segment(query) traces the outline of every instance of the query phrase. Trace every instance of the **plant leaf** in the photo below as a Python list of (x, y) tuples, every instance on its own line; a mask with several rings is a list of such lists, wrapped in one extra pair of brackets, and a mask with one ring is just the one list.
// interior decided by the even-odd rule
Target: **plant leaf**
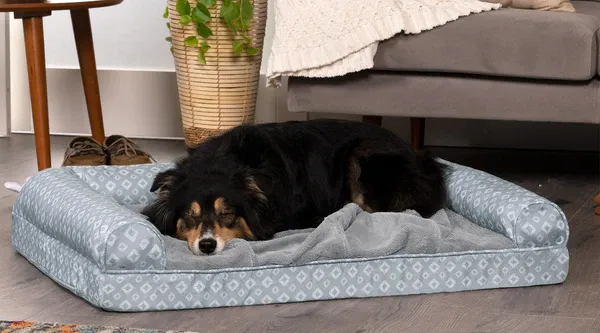
[(171, 27), (170, 23), (168, 21), (167, 23), (167, 28), (170, 29)]
[(190, 0), (177, 0), (176, 5), (176, 9), (179, 14), (179, 15), (183, 16), (184, 15), (189, 15), (191, 11), (191, 7), (189, 1)]
[(168, 42), (172, 42), (172, 37), (167, 37), (164, 39)]
[(235, 23), (233, 24), (235, 32), (236, 31), (243, 31), (245, 30), (243, 24), (242, 20), (239, 20), (239, 19), (233, 22)]
[(174, 56), (174, 49), (171, 45), (170, 50), (170, 51)]
[(198, 44), (198, 40), (196, 36), (188, 36), (184, 41), (185, 45), (186, 45), (190, 47), (196, 47)]
[(200, 51), (198, 54), (198, 58), (199, 62), (203, 65), (206, 65), (206, 60), (204, 52)]
[(182, 15), (179, 22), (182, 25), (186, 25), (190, 23), (192, 20), (191, 16), (189, 15)]
[(237, 11), (235, 5), (239, 3), (234, 3), (230, 0), (224, 0), (222, 6), (220, 14), (223, 19), (228, 23), (232, 23), (238, 18), (239, 12), (239, 7)]
[(163, 14), (163, 18), (166, 18), (164, 19), (168, 18), (169, 11), (168, 7), (169, 6), (165, 7), (165, 12)]
[(239, 55), (242, 53), (243, 49), (243, 43), (239, 40), (234, 40), (233, 43), (233, 51), (235, 55)]
[(211, 48), (206, 41), (202, 41), (204, 42), (200, 43), (200, 51), (203, 53), (205, 53)]
[(233, 25), (229, 22), (225, 22), (225, 23), (227, 27), (230, 31), (234, 31), (234, 29)]
[(251, 1), (249, 0), (238, 0), (242, 3), (240, 5), (241, 7), (241, 18), (245, 20), (249, 20), (252, 18), (253, 10), (253, 5)]
[(223, 0), (222, 2), (224, 7), (227, 7), (232, 5), (232, 0)]
[(204, 23), (210, 21), (211, 18), (210, 13), (207, 7), (203, 4), (199, 2), (198, 2), (192, 13), (192, 18), (194, 22), (199, 23)]
[(258, 55), (259, 51), (257, 48), (250, 46), (248, 46), (246, 50), (247, 55), (252, 56)]
[(208, 8), (209, 8), (213, 7), (216, 3), (216, 0), (198, 0), (198, 3), (201, 3)]
[(244, 34), (243, 36), (242, 34), (242, 37), (244, 41), (246, 44), (250, 44), (251, 42), (251, 38)]
[(211, 29), (203, 23), (197, 23), (197, 32), (201, 37), (206, 38), (204, 39), (211, 37), (213, 33)]
[(243, 18), (239, 21), (240, 23), (240, 30), (245, 31), (249, 29), (250, 23), (250, 19), (247, 19)]

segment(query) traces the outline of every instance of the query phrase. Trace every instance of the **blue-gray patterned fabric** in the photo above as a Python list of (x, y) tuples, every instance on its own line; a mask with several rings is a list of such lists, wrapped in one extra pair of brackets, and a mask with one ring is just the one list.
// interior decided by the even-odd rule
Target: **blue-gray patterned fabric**
[(541, 197), (520, 187), (478, 170), (450, 163), (452, 168), (448, 178), (449, 208), (481, 226), (504, 235), (514, 243), (514, 248), (427, 254), (406, 254), (365, 258), (321, 260), (298, 265), (274, 265), (203, 270), (169, 269), (164, 237), (140, 215), (124, 207), (147, 204), (154, 197), (149, 188), (156, 173), (169, 168), (172, 164), (156, 164), (124, 167), (110, 166), (51, 169), (40, 172), (25, 184), (13, 209), (12, 239), (14, 248), (39, 269), (58, 283), (96, 306), (113, 311), (143, 311), (265, 304), (344, 298), (386, 296), (563, 283), (568, 273), (569, 254), (567, 250), (568, 228), (565, 216), (556, 205)]

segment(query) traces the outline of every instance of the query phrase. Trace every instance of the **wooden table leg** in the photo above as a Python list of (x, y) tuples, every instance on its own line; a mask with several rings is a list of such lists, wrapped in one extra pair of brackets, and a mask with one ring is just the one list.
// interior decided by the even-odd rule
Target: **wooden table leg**
[(33, 120), (38, 170), (46, 169), (51, 167), (50, 141), (49, 130), (48, 105), (44, 42), (43, 25), (43, 17), (22, 17), (23, 24), (29, 81)]
[(412, 147), (416, 150), (423, 149), (424, 144), (425, 124), (425, 118), (410, 117), (411, 127), (411, 141)]
[(102, 114), (101, 103), (95, 57), (89, 12), (86, 8), (83, 10), (71, 10), (71, 17), (81, 72), (90, 124), (93, 138), (102, 143), (105, 138), (105, 133)]

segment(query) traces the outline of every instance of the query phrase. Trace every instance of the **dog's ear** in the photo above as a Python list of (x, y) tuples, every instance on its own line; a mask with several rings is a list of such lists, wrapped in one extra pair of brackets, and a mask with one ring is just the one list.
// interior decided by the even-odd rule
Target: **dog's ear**
[(169, 190), (177, 186), (177, 184), (181, 183), (185, 177), (184, 173), (182, 171), (175, 169), (171, 169), (157, 174), (150, 189), (150, 192), (154, 192), (158, 190)]
[(152, 203), (145, 207), (141, 214), (148, 216), (150, 222), (156, 226), (161, 233), (172, 236), (175, 234), (179, 210), (177, 198), (180, 196), (179, 193), (183, 193), (186, 189), (186, 175), (187, 159), (183, 158), (176, 162), (175, 167), (157, 174), (150, 188), (151, 192), (159, 191), (157, 196)]
[(176, 226), (179, 215), (179, 210), (177, 198), (181, 192), (185, 192), (186, 188), (185, 179), (182, 172), (173, 170), (169, 170), (162, 173), (158, 174), (152, 186), (152, 191), (159, 191), (158, 195), (154, 201), (149, 205), (145, 207), (141, 214), (147, 216), (149, 221), (163, 234), (175, 237), (176, 230)]
[(271, 194), (273, 186), (272, 178), (265, 175), (259, 171), (253, 170), (245, 170), (237, 174), (237, 188), (239, 192), (244, 194), (245, 198), (244, 204), (245, 218), (251, 231), (257, 239), (267, 239), (273, 232), (273, 226), (270, 222), (275, 220), (275, 213), (276, 209), (273, 205)]
[(174, 237), (176, 233), (177, 217), (178, 219), (176, 208), (169, 197), (161, 197), (150, 205), (145, 207), (141, 214), (147, 216), (149, 221), (158, 229), (161, 234), (168, 235)]

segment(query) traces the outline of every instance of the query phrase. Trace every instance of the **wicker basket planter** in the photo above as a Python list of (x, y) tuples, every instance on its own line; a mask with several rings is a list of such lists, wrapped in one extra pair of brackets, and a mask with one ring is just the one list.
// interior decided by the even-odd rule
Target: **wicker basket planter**
[[(248, 33), (252, 38), (253, 44), (259, 51), (258, 56), (235, 55), (232, 49), (233, 35), (218, 17), (222, 5), (221, 0), (217, 0), (216, 8), (210, 8), (212, 20), (206, 24), (214, 33), (208, 40), (212, 48), (205, 53), (206, 62), (204, 65), (199, 62), (197, 49), (184, 44), (185, 37), (196, 34), (194, 25), (183, 26), (179, 23), (180, 17), (176, 9), (176, 0), (168, 0), (168, 15), (176, 72), (183, 128), (186, 146), (194, 146), (212, 136), (243, 123), (252, 123), (254, 118), (261, 63), (263, 42), (265, 31), (267, 12), (267, 0), (254, 0), (254, 9)], [(196, 0), (189, 0), (193, 8), (196, 4)]]

